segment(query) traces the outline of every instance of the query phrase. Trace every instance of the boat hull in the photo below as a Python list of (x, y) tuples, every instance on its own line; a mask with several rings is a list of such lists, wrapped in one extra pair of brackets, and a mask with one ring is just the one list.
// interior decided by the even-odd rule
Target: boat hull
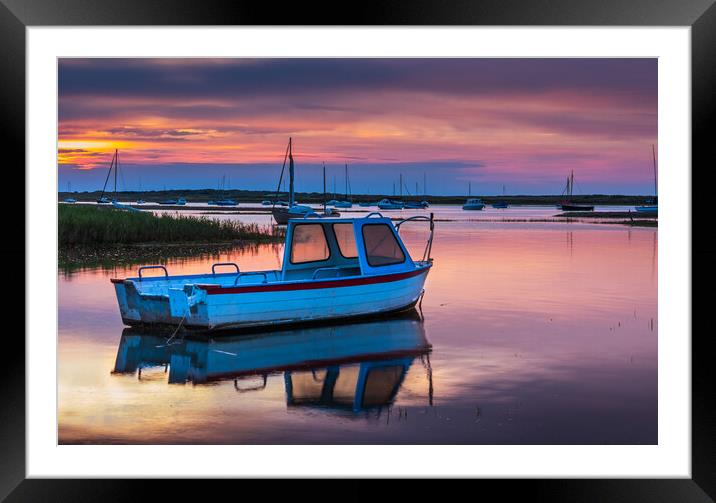
[(567, 204), (561, 204), (559, 208), (563, 211), (594, 211), (594, 206), (583, 205)]
[[(217, 285), (193, 285), (185, 283), (184, 288), (161, 287), (161, 280), (155, 280), (157, 286), (145, 292), (139, 290), (133, 280), (116, 280), (114, 284), (123, 322), (128, 325), (162, 324), (209, 330), (280, 326), (389, 314), (413, 307), (422, 294), (430, 263), (423, 263), (410, 272), (370, 276), (359, 276), (319, 281), (276, 282), (243, 284), (235, 287), (224, 287)], [(255, 276), (259, 281), (263, 276)]]
[(485, 206), (484, 204), (467, 204), (462, 206), (463, 210), (473, 210), (471, 211), (479, 210), (483, 210)]
[(658, 206), (654, 205), (653, 206), (649, 205), (647, 206), (639, 206), (635, 207), (636, 212), (647, 213), (658, 213)]

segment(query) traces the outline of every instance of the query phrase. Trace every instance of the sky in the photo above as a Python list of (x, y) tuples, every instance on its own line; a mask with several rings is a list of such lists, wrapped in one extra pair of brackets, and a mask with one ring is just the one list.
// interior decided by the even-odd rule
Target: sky
[(654, 194), (652, 147), (657, 141), (657, 59), (144, 59), (59, 59), (58, 86), (58, 190), (101, 190), (115, 148), (120, 152), (119, 190), (215, 188), (222, 186), (233, 189), (276, 190), (288, 139), (292, 137), (297, 191), (323, 191), (322, 166), (326, 166), (328, 191), (345, 192), (345, 168), (348, 164), (351, 193), (388, 194), (399, 191), (398, 178), (403, 175), (403, 194), (471, 195), (518, 194), (560, 194), (570, 172), (574, 170), (576, 194)]

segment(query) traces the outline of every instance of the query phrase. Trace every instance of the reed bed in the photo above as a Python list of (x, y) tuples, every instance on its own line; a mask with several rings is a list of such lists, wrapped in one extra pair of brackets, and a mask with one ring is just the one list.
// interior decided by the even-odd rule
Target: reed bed
[(228, 221), (220, 221), (204, 217), (184, 216), (179, 214), (158, 216), (147, 212), (130, 212), (108, 207), (58, 205), (58, 243), (60, 247), (87, 246), (101, 246), (121, 244), (160, 243), (173, 243), (182, 242), (189, 243), (246, 242), (271, 242), (282, 239), (283, 230), (274, 227)]

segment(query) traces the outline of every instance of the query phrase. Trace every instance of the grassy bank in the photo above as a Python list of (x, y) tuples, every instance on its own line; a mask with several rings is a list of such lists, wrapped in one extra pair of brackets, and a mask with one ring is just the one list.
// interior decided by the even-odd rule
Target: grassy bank
[(163, 215), (159, 216), (146, 212), (132, 212), (119, 210), (110, 207), (76, 206), (60, 204), (58, 208), (58, 243), (60, 248), (96, 246), (160, 243), (224, 243), (237, 241), (250, 242), (273, 242), (283, 237), (274, 228), (229, 221), (220, 221), (203, 217)]

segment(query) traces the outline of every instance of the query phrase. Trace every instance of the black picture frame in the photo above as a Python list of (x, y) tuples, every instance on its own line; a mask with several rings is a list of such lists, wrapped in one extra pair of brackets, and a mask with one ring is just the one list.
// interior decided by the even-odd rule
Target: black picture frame
[[(456, 25), (691, 26), (692, 116), (692, 166), (700, 166), (699, 184), (693, 184), (695, 172), (692, 167), (692, 229), (708, 229), (706, 204), (711, 183), (704, 177), (716, 159), (716, 143), (709, 133), (716, 106), (716, 7), (713, 0), (505, 0), (440, 2), (435, 0), (364, 2), (355, 5), (285, 4), (212, 0), (63, 0), (0, 0), (0, 123), (3, 152), (16, 153), (16, 166), (25, 162), (25, 29), (30, 26), (139, 25)], [(497, 480), (477, 482), (498, 490), (501, 497), (528, 497), (532, 500), (607, 501), (714, 501), (716, 494), (716, 414), (714, 410), (714, 373), (708, 346), (709, 331), (695, 329), (706, 317), (711, 296), (692, 294), (692, 478), (684, 479)], [(123, 480), (87, 480), (27, 479), (25, 469), (25, 344), (16, 331), (7, 330), (3, 347), (6, 356), (0, 366), (1, 409), (0, 416), (0, 501), (135, 501), (161, 483)], [(700, 284), (713, 284), (716, 249), (706, 233), (692, 234), (692, 267)], [(2, 251), (6, 260), (27, 266), (24, 246)], [(366, 494), (367, 481), (355, 481), (344, 484), (342, 494)], [(176, 481), (160, 486), (163, 495), (186, 490), (187, 484)], [(423, 491), (420, 484), (400, 491), (403, 498)], [(8, 273), (9, 282), (21, 284), (18, 267)], [(683, 167), (685, 177), (689, 175), (688, 166)], [(670, 334), (688, 338), (691, 334)], [(294, 490), (303, 485), (292, 483)]]

